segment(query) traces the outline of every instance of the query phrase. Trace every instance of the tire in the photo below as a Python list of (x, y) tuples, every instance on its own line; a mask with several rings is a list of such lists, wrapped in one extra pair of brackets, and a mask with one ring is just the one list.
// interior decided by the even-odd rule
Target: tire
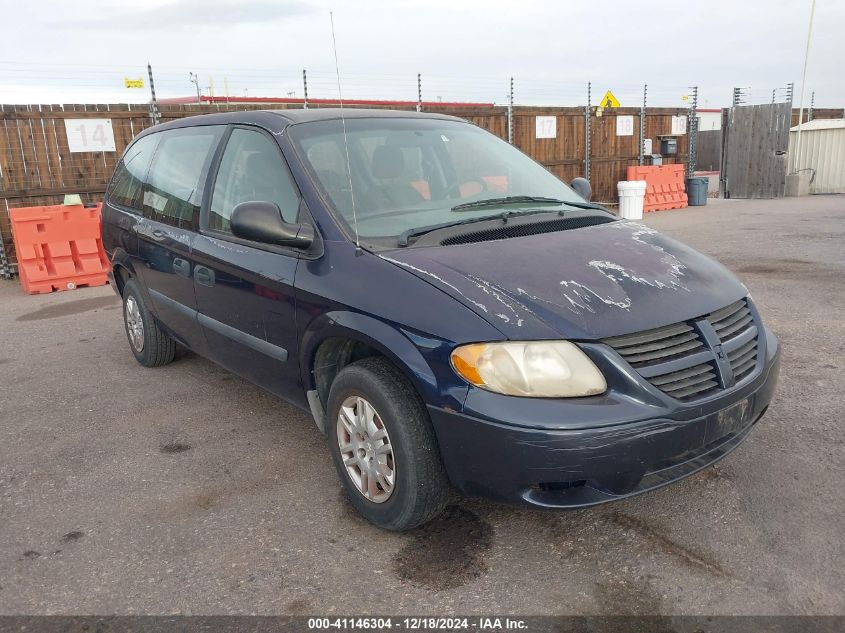
[[(442, 512), (450, 496), (451, 488), (441, 460), (438, 445), (424, 404), (407, 379), (385, 359), (372, 357), (350, 364), (339, 372), (331, 386), (328, 404), (327, 426), (332, 458), (350, 501), (359, 513), (372, 523), (387, 530), (402, 531), (422, 525)], [(351, 470), (362, 472), (357, 465), (348, 467), (344, 460), (352, 460), (358, 453), (349, 450), (342, 456), (339, 435), (348, 448), (353, 441), (348, 427), (340, 418), (342, 405), (358, 402), (360, 397), (373, 406), (373, 420), (382, 425), (388, 438), (374, 441), (388, 443), (392, 450), (387, 463), (379, 466), (387, 472), (393, 466), (392, 489), (385, 500), (384, 474), (378, 481), (371, 500), (360, 488), (363, 475), (359, 480)], [(348, 421), (350, 407), (344, 409)], [(377, 430), (371, 437), (380, 435)], [(374, 449), (370, 455), (379, 453)]]
[[(174, 340), (161, 329), (144, 302), (139, 288), (135, 281), (131, 279), (125, 283), (123, 293), (123, 316), (125, 329), (130, 348), (137, 361), (142, 365), (148, 367), (158, 367), (169, 363), (174, 359), (176, 346)], [(140, 332), (136, 326), (140, 324)]]

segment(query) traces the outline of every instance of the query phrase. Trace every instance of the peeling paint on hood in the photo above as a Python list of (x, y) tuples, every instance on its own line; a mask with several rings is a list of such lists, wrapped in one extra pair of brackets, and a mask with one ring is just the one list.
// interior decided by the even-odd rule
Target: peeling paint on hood
[(432, 283), (468, 306), (510, 338), (546, 338), (554, 336), (581, 339), (600, 338), (653, 328), (700, 316), (729, 304), (746, 294), (744, 286), (724, 267), (698, 252), (640, 223), (620, 221), (574, 230), (454, 246), (424, 247), (390, 251), (381, 257)]

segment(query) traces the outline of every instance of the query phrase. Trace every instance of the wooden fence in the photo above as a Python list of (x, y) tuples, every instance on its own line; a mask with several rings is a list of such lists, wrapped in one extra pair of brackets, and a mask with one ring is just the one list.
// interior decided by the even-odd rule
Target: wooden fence
[[(15, 261), (8, 216), (8, 208), (62, 203), (65, 194), (79, 194), (84, 202), (101, 201), (107, 183), (122, 152), (135, 135), (152, 124), (147, 105), (88, 104), (84, 105), (0, 105), (0, 234), (12, 271)], [(586, 154), (585, 126), (589, 119), (591, 136), (589, 161), (594, 200), (612, 204), (616, 202), (616, 182), (625, 179), (627, 166), (638, 164), (640, 141), (640, 110), (636, 108), (606, 109), (602, 112), (593, 107), (587, 119), (584, 107), (516, 107), (513, 111), (513, 143), (566, 182), (584, 174)], [(67, 118), (111, 118), (116, 147), (114, 152), (70, 153), (64, 123)], [(506, 107), (476, 108), (444, 108), (426, 109), (462, 117), (507, 139), (508, 117)], [(671, 134), (673, 116), (686, 116), (686, 110), (675, 108), (647, 108), (645, 115), (645, 137), (652, 139), (655, 153), (659, 151), (659, 136)], [(231, 110), (260, 109), (267, 106), (219, 103), (199, 105), (165, 105), (159, 107), (162, 122), (203, 113)], [(557, 132), (556, 138), (536, 138), (536, 116), (555, 116)], [(680, 135), (677, 156), (664, 158), (664, 163), (686, 162), (688, 147), (687, 135)], [(633, 116), (632, 135), (617, 136), (617, 116)]]

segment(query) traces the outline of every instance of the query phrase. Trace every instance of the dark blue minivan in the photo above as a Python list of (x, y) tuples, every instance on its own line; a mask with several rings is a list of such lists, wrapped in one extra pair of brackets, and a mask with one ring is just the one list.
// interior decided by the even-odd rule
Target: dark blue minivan
[(745, 287), (720, 264), (641, 224), (622, 220), (586, 199), (511, 145), (470, 123), (449, 116), (380, 110), (313, 109), (222, 113), (181, 119), (145, 130), (127, 148), (108, 188), (103, 209), (103, 235), (132, 353), (148, 368), (171, 362), (178, 343), (313, 414), (352, 503), (372, 523), (395, 531), (418, 526), (440, 513), (452, 487), (471, 495), (547, 509), (574, 508), (625, 498), (676, 481), (719, 460), (743, 442), (769, 405), (778, 375), (778, 341), (764, 325)]

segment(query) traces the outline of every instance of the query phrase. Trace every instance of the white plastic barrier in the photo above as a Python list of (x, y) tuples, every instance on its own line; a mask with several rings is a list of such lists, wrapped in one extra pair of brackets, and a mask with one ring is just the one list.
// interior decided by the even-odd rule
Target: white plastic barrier
[(646, 190), (646, 181), (618, 181), (619, 209), (619, 214), (621, 218), (628, 219), (642, 219), (643, 215), (644, 198)]

